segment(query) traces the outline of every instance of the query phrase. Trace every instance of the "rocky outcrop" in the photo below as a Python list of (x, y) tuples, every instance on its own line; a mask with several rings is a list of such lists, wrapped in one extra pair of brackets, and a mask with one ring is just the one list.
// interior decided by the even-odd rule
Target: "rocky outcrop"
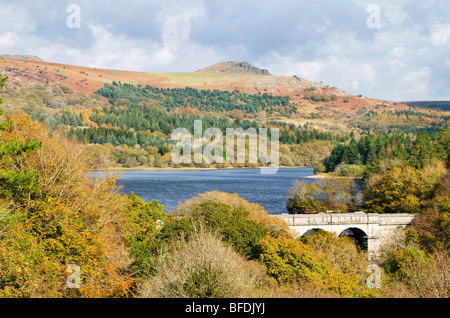
[(32, 61), (43, 61), (42, 59), (36, 56), (32, 55), (20, 55), (2, 54), (4, 55), (0, 55), (1, 58), (7, 60), (15, 60)]
[(268, 75), (272, 75), (265, 69), (261, 69), (250, 64), (246, 62), (237, 62), (231, 61), (229, 62), (220, 62), (211, 66), (199, 70), (196, 72), (214, 72), (220, 74), (247, 74)]

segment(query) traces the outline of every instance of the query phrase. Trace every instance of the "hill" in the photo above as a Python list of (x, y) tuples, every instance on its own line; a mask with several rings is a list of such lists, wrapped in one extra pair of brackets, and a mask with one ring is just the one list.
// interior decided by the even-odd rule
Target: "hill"
[[(46, 125), (53, 132), (60, 132), (70, 138), (74, 137), (87, 146), (98, 168), (180, 167), (171, 161), (170, 149), (173, 145), (170, 136), (174, 129), (182, 127), (192, 130), (196, 119), (203, 119), (203, 128), (214, 127), (224, 131), (228, 128), (248, 128), (277, 127), (280, 132), (280, 166), (314, 166), (323, 162), (330, 154), (336, 143), (347, 143), (351, 140), (368, 134), (415, 133), (422, 131), (436, 132), (441, 127), (448, 128), (449, 112), (430, 111), (421, 109), (413, 110), (405, 104), (353, 95), (339, 88), (312, 81), (299, 76), (273, 76), (268, 72), (244, 62), (222, 62), (198, 71), (181, 73), (155, 73), (112, 70), (31, 60), (3, 59), (0, 63), (0, 74), (10, 77), (3, 91), (5, 113), (23, 111)], [(203, 163), (186, 167), (211, 167)]]
[(271, 76), (268, 71), (259, 69), (244, 62), (222, 62), (195, 72), (177, 73), (156, 73), (112, 70), (63, 64), (34, 60), (2, 59), (0, 63), (0, 73), (4, 76), (8, 76), (9, 80), (6, 87), (12, 89), (17, 89), (42, 85), (52, 88), (70, 90), (74, 92), (92, 95), (105, 84), (113, 81), (125, 83), (148, 85), (161, 88), (181, 88), (190, 87), (202, 90), (219, 90), (232, 91), (237, 90), (249, 94), (261, 94), (265, 93), (288, 98), (297, 109), (298, 116), (288, 120), (298, 124), (304, 123), (304, 119), (343, 119), (345, 124), (349, 117), (370, 111), (393, 111), (410, 109), (406, 105), (394, 102), (353, 95), (338, 88), (306, 79), (299, 76)]

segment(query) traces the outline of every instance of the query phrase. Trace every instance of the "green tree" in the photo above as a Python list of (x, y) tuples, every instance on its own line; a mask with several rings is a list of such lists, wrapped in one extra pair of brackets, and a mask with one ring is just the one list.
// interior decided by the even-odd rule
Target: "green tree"
[(409, 162), (413, 167), (418, 168), (422, 168), (426, 165), (429, 164), (433, 156), (433, 146), (430, 138), (427, 133), (422, 132), (418, 134), (417, 133), (417, 137), (413, 144), (412, 148)]
[[(0, 137), (0, 198), (8, 200), (14, 199), (22, 204), (30, 200), (32, 196), (38, 194), (38, 187), (39, 175), (31, 171), (21, 171), (21, 158), (38, 149), (42, 146), (42, 142), (32, 141), (21, 142), (17, 140), (10, 142), (4, 142)], [(7, 131), (13, 123), (10, 121), (0, 123), (0, 131)], [(7, 76), (0, 79), (0, 89), (2, 88), (7, 80)], [(0, 108), (0, 116), (4, 113)], [(3, 101), (0, 98), (0, 107)]]
[(246, 256), (252, 257), (254, 246), (259, 239), (267, 235), (269, 233), (263, 225), (249, 219), (249, 213), (242, 207), (234, 207), (228, 204), (212, 201), (204, 201), (191, 210), (193, 220), (202, 224), (211, 231), (218, 231), (222, 236), (224, 240), (231, 243), (238, 252)]
[(438, 159), (446, 161), (447, 165), (447, 168), (450, 168), (450, 132), (444, 128), (440, 128), (438, 136), (436, 142), (436, 156)]
[(359, 156), (358, 145), (355, 139), (352, 139), (349, 145), (348, 150), (347, 159), (348, 157), (348, 163), (351, 164), (355, 164), (358, 162)]
[(147, 277), (150, 275), (154, 275), (157, 262), (157, 252), (161, 247), (161, 241), (158, 237), (165, 223), (168, 218), (168, 214), (164, 212), (164, 206), (159, 205), (156, 201), (147, 203), (139, 197), (131, 193), (128, 198), (129, 200), (127, 207), (129, 217), (128, 222), (131, 234), (125, 239), (130, 247), (130, 256), (134, 259), (130, 267), (130, 271), (135, 275), (139, 277)]

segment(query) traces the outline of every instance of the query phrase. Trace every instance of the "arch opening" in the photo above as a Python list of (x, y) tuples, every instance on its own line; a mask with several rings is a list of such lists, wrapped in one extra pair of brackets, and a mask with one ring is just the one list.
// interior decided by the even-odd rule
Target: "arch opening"
[(368, 235), (362, 230), (358, 228), (348, 228), (340, 233), (338, 237), (342, 237), (346, 236), (350, 238), (354, 239), (355, 243), (359, 250), (368, 251)]

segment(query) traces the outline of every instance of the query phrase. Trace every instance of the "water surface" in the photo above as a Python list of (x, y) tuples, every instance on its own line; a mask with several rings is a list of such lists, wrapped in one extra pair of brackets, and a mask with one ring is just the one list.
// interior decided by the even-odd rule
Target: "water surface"
[(155, 200), (166, 207), (167, 213), (175, 208), (180, 201), (184, 201), (200, 193), (214, 190), (235, 193), (250, 202), (257, 203), (264, 207), (266, 211), (272, 214), (287, 213), (286, 207), (287, 195), (294, 179), (303, 179), (313, 183), (314, 179), (305, 179), (305, 177), (313, 175), (313, 168), (284, 168), (278, 170), (277, 174), (267, 175), (260, 174), (260, 169), (235, 169), (213, 170), (184, 170), (162, 171), (124, 171), (121, 179), (116, 182), (123, 187), (122, 191), (128, 194), (132, 192), (148, 202)]

